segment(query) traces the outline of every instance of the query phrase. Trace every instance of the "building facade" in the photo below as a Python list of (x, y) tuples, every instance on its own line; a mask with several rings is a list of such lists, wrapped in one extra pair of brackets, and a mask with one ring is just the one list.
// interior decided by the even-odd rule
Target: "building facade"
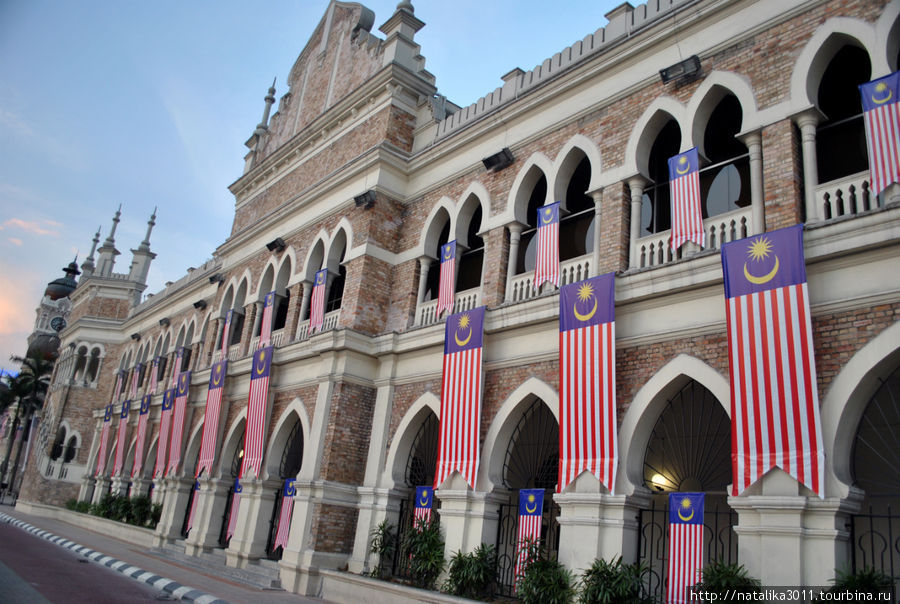
[[(495, 542), (508, 561), (516, 492), (522, 488), (546, 488), (545, 533), (548, 547), (572, 570), (587, 568), (595, 557), (646, 561), (659, 588), (666, 564), (659, 540), (665, 493), (689, 489), (707, 493), (708, 557), (739, 562), (767, 585), (825, 585), (845, 565), (880, 564), (878, 552), (860, 547), (861, 532), (876, 534), (900, 492), (895, 470), (900, 349), (900, 193), (895, 187), (871, 195), (858, 85), (900, 69), (900, 4), (887, 1), (669, 0), (613, 9), (606, 25), (528, 71), (515, 69), (502, 77), (502, 85), (470, 106), (459, 107), (441, 95), (414, 36), (424, 26), (404, 1), (374, 34), (375, 15), (360, 4), (332, 1), (289, 75), (288, 90), (277, 102), (270, 89), (261, 121), (248, 140), (244, 173), (229, 188), (236, 198), (232, 232), (206, 263), (142, 301), (151, 253), (147, 231), (127, 274), (114, 273), (114, 231), (82, 270), (45, 411), (49, 433), (77, 434), (77, 454), (63, 464), (51, 459), (52, 442), (35, 448), (19, 503), (146, 493), (164, 505), (157, 541), (180, 544), (190, 556), (223, 547), (229, 566), (245, 567), (278, 555), (282, 583), (298, 593), (318, 593), (322, 569), (371, 570), (370, 533), (385, 518), (396, 526), (409, 514), (413, 487), (433, 480), (439, 417), (444, 324), (437, 312), (439, 246), (457, 240), (455, 312), (486, 305), (480, 466), (474, 490), (455, 474), (434, 491), (448, 554)], [(826, 468), (824, 499), (776, 468), (739, 496), (731, 496), (729, 364), (720, 250), (722, 243), (803, 223)], [(615, 271), (616, 365), (619, 465), (614, 495), (588, 473), (555, 495), (559, 434), (558, 289), (533, 287), (538, 206), (561, 201), (560, 255), (563, 284)], [(174, 472), (154, 478), (163, 386), (152, 395), (146, 446), (135, 452), (138, 413), (126, 417), (124, 468), (113, 473), (113, 445), (97, 472), (105, 406), (126, 399), (134, 376), (138, 396), (150, 393), (152, 360), (160, 359), (159, 382), (169, 388), (176, 373), (192, 371), (182, 438), (172, 443), (183, 461)], [(244, 440), (252, 359), (261, 331), (263, 299), (276, 292), (262, 475), (245, 477), (233, 537), (224, 537)], [(667, 158), (698, 147), (706, 249), (688, 245), (671, 253)], [(228, 358), (213, 468), (195, 483), (211, 366)], [(282, 551), (271, 551), (282, 484), (296, 477), (289, 541)], [(309, 330), (312, 284), (319, 269), (327, 269), (323, 330)], [(194, 504), (193, 528), (183, 537), (184, 518)], [(661, 79), (659, 71), (678, 65), (685, 73)], [(113, 391), (119, 374), (127, 385), (122, 396)], [(132, 476), (136, 455), (145, 462)]]

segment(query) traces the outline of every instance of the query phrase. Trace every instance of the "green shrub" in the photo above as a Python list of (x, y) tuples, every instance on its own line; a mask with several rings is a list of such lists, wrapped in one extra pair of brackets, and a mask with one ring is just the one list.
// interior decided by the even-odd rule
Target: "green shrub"
[(453, 555), (450, 561), (448, 571), (448, 577), (443, 586), (443, 591), (454, 595), (472, 599), (486, 600), (490, 598), (494, 591), (494, 586), (497, 578), (498, 566), (497, 554), (494, 546), (482, 543), (473, 552), (467, 553), (458, 552)]
[(150, 524), (148, 528), (155, 529), (161, 519), (162, 509), (163, 508), (162, 504), (152, 504), (151, 508), (150, 519)]
[(758, 579), (751, 577), (742, 565), (717, 561), (711, 561), (702, 569), (702, 581), (696, 585), (698, 589), (721, 595), (723, 600), (728, 593), (753, 593), (759, 591), (760, 583)]
[(76, 511), (78, 504), (78, 503), (77, 499), (73, 498), (66, 501), (65, 506), (68, 510), (75, 511)]
[(123, 522), (127, 522), (131, 514), (131, 501), (126, 497), (115, 497), (110, 505), (110, 513), (109, 518), (116, 521)]
[(109, 494), (102, 496), (99, 502), (91, 505), (90, 510), (90, 514), (105, 518), (112, 518), (112, 510), (113, 504), (116, 498)]
[(81, 513), (86, 513), (84, 514), (90, 513), (91, 505), (90, 501), (81, 501), (76, 504), (75, 511)]
[(444, 567), (444, 542), (437, 518), (433, 517), (428, 522), (419, 521), (404, 534), (401, 546), (401, 554), (409, 558), (409, 569), (415, 586), (427, 589), (434, 589), (437, 579)]
[(626, 604), (639, 603), (650, 600), (643, 596), (642, 574), (647, 568), (642, 564), (623, 564), (622, 557), (610, 561), (596, 559), (591, 566), (584, 573), (579, 583), (580, 587), (579, 602), (585, 604), (595, 604), (599, 603), (612, 604), (619, 603)]
[(152, 504), (150, 498), (144, 495), (141, 495), (131, 498), (131, 514), (128, 521), (135, 525), (143, 527), (147, 525), (151, 516), (151, 508)]
[(523, 604), (567, 604), (575, 597), (574, 578), (572, 573), (556, 560), (551, 559), (541, 550), (539, 542), (529, 539), (523, 546), (525, 562), (523, 571), (517, 583), (517, 596), (522, 600)]
[(378, 564), (368, 573), (370, 577), (381, 579), (387, 577), (389, 573), (389, 569), (396, 549), (396, 542), (395, 529), (387, 520), (383, 520), (371, 533), (371, 540), (370, 544), (371, 552), (378, 555)]
[(844, 571), (838, 570), (836, 573), (836, 578), (832, 580), (834, 584), (828, 591), (832, 593), (839, 593), (848, 592), (874, 594), (892, 588), (894, 584), (894, 578), (886, 574), (882, 571), (871, 567), (867, 567), (855, 572), (848, 570)]

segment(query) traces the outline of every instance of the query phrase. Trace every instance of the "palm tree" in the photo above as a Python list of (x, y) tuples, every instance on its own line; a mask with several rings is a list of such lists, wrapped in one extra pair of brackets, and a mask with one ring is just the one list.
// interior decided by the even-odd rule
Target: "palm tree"
[[(54, 363), (37, 352), (24, 357), (13, 355), (11, 361), (21, 364), (21, 372), (9, 383), (10, 392), (14, 394), (17, 405), (16, 414), (16, 421), (22, 419), (23, 433), (18, 443), (15, 459), (11, 468), (8, 487), (15, 492), (15, 482), (24, 443), (28, 440), (32, 419), (36, 411), (42, 408)], [(11, 444), (15, 438), (11, 438), (2, 470), (5, 472), (8, 463)], [(14, 423), (12, 435), (19, 426)]]

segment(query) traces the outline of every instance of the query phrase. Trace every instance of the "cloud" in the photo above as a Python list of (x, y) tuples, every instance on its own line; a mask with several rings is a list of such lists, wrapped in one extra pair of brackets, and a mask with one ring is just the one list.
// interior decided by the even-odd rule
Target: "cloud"
[(17, 218), (12, 218), (0, 223), (0, 230), (13, 229), (17, 229), (32, 234), (42, 236), (51, 236), (55, 237), (59, 235), (59, 231), (55, 230), (62, 226), (61, 223), (51, 220), (31, 221), (27, 221)]
[(23, 242), (21, 239), (17, 238), (9, 237), (8, 241), (15, 245), (20, 247), (23, 246)]

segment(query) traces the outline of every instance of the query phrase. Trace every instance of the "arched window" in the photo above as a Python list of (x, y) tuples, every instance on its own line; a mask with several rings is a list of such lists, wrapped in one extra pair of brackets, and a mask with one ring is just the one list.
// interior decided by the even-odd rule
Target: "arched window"
[(429, 268), (425, 294), (423, 301), (437, 299), (439, 292), (440, 268), (440, 251), (441, 247), (450, 241), (450, 225), (449, 216), (443, 213), (445, 222), (441, 230), (434, 249), (425, 250), (433, 259)]
[(100, 348), (94, 348), (91, 352), (89, 361), (85, 377), (85, 381), (88, 383), (94, 382), (97, 378), (99, 372), (100, 356)]
[(484, 240), (477, 234), (481, 231), (482, 217), (482, 205), (476, 201), (476, 205), (468, 224), (465, 243), (468, 247), (459, 254), (459, 261), (456, 288), (459, 291), (480, 287), (484, 255)]
[(56, 461), (63, 454), (65, 439), (66, 441), (66, 429), (64, 426), (60, 426), (58, 432), (51, 449), (50, 455), (50, 459)]
[(749, 154), (746, 146), (735, 137), (741, 130), (742, 112), (740, 103), (734, 95), (729, 94), (720, 100), (711, 114), (705, 130), (703, 152), (710, 165), (702, 169), (700, 173), (701, 204), (703, 219), (749, 206), (751, 202)]
[(535, 266), (537, 249), (536, 229), (538, 222), (537, 214), (538, 208), (545, 203), (547, 191), (547, 180), (545, 175), (541, 172), (534, 184), (528, 199), (526, 214), (527, 225), (522, 232), (515, 273), (518, 274), (534, 270)]
[(78, 446), (78, 438), (74, 435), (69, 438), (69, 439), (67, 444), (65, 448), (65, 452), (63, 460), (64, 463), (69, 463), (74, 460), (77, 454)]
[(681, 146), (681, 131), (679, 125), (674, 119), (669, 119), (659, 132), (651, 148), (648, 163), (648, 175), (653, 184), (644, 189), (641, 207), (640, 237), (662, 232), (671, 229), (670, 193), (669, 184), (668, 159), (678, 154)]
[(577, 258), (593, 251), (593, 232), (594, 206), (593, 199), (586, 193), (590, 184), (591, 174), (591, 165), (587, 157), (583, 156), (575, 168), (567, 186), (565, 199), (562, 205), (565, 210), (565, 215), (560, 215), (559, 252), (561, 261)]

